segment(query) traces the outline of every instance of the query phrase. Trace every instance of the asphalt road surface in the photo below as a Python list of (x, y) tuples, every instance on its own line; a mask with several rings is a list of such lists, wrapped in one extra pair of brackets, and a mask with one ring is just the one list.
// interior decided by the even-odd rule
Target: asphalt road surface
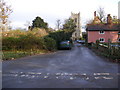
[(79, 47), (75, 46), (72, 50), (63, 50), (53, 53), (43, 55), (39, 55), (27, 57), (15, 60), (9, 61), (3, 61), (2, 66), (2, 84), (3, 88), (118, 88), (118, 75), (119, 77), (118, 68), (119, 65), (114, 63), (108, 62), (107, 59), (105, 59), (101, 57), (98, 56), (89, 49), (87, 47), (81, 46)]

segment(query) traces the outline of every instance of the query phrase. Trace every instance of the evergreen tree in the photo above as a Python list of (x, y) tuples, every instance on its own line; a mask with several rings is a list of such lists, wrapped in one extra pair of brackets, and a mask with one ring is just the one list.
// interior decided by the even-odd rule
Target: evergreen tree
[(63, 29), (67, 30), (74, 31), (76, 27), (76, 23), (75, 25), (74, 20), (69, 18), (69, 19), (66, 20), (64, 26), (63, 24)]
[(34, 27), (38, 28), (42, 28), (47, 29), (48, 28), (48, 24), (45, 22), (44, 21), (44, 20), (39, 17), (37, 17), (33, 20), (32, 27), (32, 28), (36, 28)]

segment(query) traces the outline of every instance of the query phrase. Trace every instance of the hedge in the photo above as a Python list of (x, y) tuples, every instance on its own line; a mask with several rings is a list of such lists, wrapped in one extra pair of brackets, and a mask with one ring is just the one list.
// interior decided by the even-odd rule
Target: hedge
[(13, 50), (30, 50), (43, 49), (50, 50), (51, 51), (56, 49), (56, 44), (55, 40), (49, 37), (44, 37), (46, 38), (41, 37), (37, 37), (32, 34), (27, 34), (29, 35), (21, 35), (18, 37), (3, 37), (2, 40), (2, 50), (8, 50), (6, 51)]

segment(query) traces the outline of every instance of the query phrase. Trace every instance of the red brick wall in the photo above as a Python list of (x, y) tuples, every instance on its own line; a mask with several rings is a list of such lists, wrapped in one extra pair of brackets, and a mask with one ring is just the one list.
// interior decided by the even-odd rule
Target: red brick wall
[(86, 32), (88, 33), (88, 43), (94, 42), (95, 44), (96, 40), (100, 40), (98, 39), (103, 38), (105, 39), (105, 43), (106, 41), (107, 43), (109, 38), (112, 42), (118, 42), (118, 31), (105, 31), (105, 33), (103, 34), (98, 33), (101, 31), (90, 31)]

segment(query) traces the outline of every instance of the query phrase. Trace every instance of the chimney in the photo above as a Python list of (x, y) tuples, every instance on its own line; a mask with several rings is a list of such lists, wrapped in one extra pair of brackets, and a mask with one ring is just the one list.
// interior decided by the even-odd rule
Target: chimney
[(112, 18), (110, 14), (108, 14), (107, 19), (107, 24), (112, 24)]
[(96, 17), (96, 10), (94, 13), (94, 20)]

